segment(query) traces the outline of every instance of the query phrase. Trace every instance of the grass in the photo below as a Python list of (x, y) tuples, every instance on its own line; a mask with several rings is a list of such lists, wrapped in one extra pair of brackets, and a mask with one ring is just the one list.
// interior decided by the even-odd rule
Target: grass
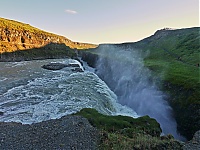
[(109, 132), (115, 132), (117, 131), (124, 135), (128, 137), (131, 137), (133, 133), (137, 133), (139, 132), (146, 133), (153, 136), (160, 136), (161, 132), (160, 126), (156, 121), (156, 120), (151, 118), (147, 116), (142, 117), (135, 119), (131, 117), (125, 116), (109, 116), (98, 113), (95, 109), (85, 108), (75, 114), (75, 115), (79, 115), (84, 117), (88, 119), (91, 124), (95, 127), (102, 129)]
[(171, 31), (165, 31), (165, 30), (157, 32), (155, 35), (137, 43), (132, 44), (133, 47), (138, 47), (142, 51), (150, 50), (150, 53), (144, 60), (145, 65), (152, 71), (153, 75), (159, 77), (159, 83), (160, 87), (165, 93), (169, 95), (169, 99), (168, 100), (173, 108), (178, 125), (178, 130), (190, 140), (196, 131), (200, 130), (200, 123), (199, 125), (200, 116), (199, 112), (200, 108), (200, 67), (197, 65), (200, 64), (200, 28), (190, 28), (188, 29), (183, 29)]
[(13, 20), (6, 19), (4, 18), (0, 18), (0, 27), (2, 28), (16, 30), (20, 32), (20, 31), (24, 31), (29, 32), (36, 34), (44, 34), (48, 36), (58, 36), (52, 33), (49, 33), (39, 29), (31, 26), (31, 25), (23, 23)]
[(174, 109), (176, 119), (178, 123), (178, 128), (181, 133), (189, 139), (191, 139), (195, 132), (200, 129), (200, 123), (199, 125), (200, 116), (199, 112), (200, 108), (200, 67), (197, 65), (200, 64), (200, 33), (199, 35), (200, 28), (191, 28), (189, 29), (184, 29), (172, 31), (160, 31), (159, 36), (160, 34), (160, 39), (155, 39), (157, 35), (155, 35), (141, 42), (135, 43), (142, 51), (149, 50), (150, 52), (149, 56), (145, 58), (144, 62), (147, 67), (151, 70), (154, 76), (160, 76), (160, 88), (164, 91), (170, 96), (169, 101), (171, 105)]
[(146, 116), (135, 119), (131, 117), (123, 116), (107, 116), (99, 113), (94, 109), (89, 108), (85, 108), (73, 115), (79, 115), (84, 117), (87, 118), (91, 125), (99, 129), (100, 131), (100, 142), (99, 149), (106, 150), (112, 149), (119, 150), (143, 149), (160, 149), (164, 148), (171, 149), (181, 149), (181, 144), (175, 140), (174, 139), (171, 135), (168, 135), (164, 137), (160, 137), (161, 130), (159, 124), (153, 119)]
[[(135, 43), (126, 43), (114, 45), (122, 48), (126, 48), (139, 51), (142, 53), (147, 53), (148, 51), (148, 56), (145, 57), (144, 62), (145, 66), (151, 70), (152, 76), (157, 79), (157, 84), (161, 90), (165, 92), (168, 96), (168, 100), (170, 104), (174, 110), (174, 114), (178, 124), (178, 128), (182, 135), (186, 136), (190, 140), (196, 131), (200, 130), (200, 91), (200, 52), (200, 30), (199, 26), (194, 28), (183, 29), (175, 30), (162, 30), (158, 31), (153, 35), (145, 39)], [(90, 50), (90, 52), (98, 55), (98, 48)], [(105, 56), (99, 56), (102, 57), (107, 57)], [(107, 58), (110, 59), (115, 59), (113, 58)]]
[(180, 150), (182, 149), (182, 145), (178, 142), (175, 140), (169, 135), (164, 138), (153, 137), (149, 135), (141, 134), (134, 135), (134, 137), (133, 138), (129, 138), (124, 136), (120, 134), (112, 133), (108, 133), (108, 137), (103, 139), (99, 149), (104, 150), (108, 150), (112, 149), (117, 150), (131, 150), (136, 149), (134, 150), (149, 149), (153, 149), (157, 150), (162, 149), (173, 149)]

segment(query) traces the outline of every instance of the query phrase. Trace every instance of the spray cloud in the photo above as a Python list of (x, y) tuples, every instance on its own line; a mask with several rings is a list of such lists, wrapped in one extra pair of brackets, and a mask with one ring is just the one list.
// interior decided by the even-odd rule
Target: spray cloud
[(96, 68), (96, 72), (99, 77), (104, 80), (107, 84), (115, 93), (118, 97), (118, 102), (121, 104), (129, 107), (135, 111), (141, 116), (148, 115), (153, 118), (155, 118), (160, 124), (164, 135), (165, 134), (172, 134), (176, 139), (181, 139), (176, 130), (177, 126), (176, 122), (172, 115), (172, 109), (169, 105), (165, 99), (165, 94), (157, 88), (153, 79), (152, 79), (150, 70), (144, 67), (143, 61), (144, 57), (142, 53), (139, 51), (128, 48), (123, 48), (115, 46), (106, 45), (100, 46), (98, 51), (103, 56), (97, 61)]

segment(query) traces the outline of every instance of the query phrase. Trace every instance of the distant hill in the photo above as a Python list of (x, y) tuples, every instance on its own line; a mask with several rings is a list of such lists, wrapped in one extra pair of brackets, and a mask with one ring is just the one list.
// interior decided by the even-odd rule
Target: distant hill
[(140, 49), (144, 51), (148, 51), (150, 52), (146, 59), (162, 59), (167, 60), (165, 59), (172, 60), (176, 60), (180, 61), (189, 65), (195, 66), (199, 63), (200, 63), (199, 57), (200, 49), (200, 28), (198, 27), (194, 27), (192, 28), (178, 29), (174, 30), (168, 29), (163, 29), (156, 31), (153, 35), (142, 40), (138, 42), (132, 43), (124, 43), (119, 45), (126, 46), (130, 46), (133, 48)]
[(97, 46), (97, 45), (85, 43), (74, 42), (62, 36), (61, 36), (51, 33), (46, 32), (31, 26), (31, 25), (15, 21), (2, 18), (0, 18), (0, 53), (9, 52), (13, 52), (19, 50), (25, 50), (30, 49), (43, 47), (51, 43), (58, 44), (64, 44), (72, 49), (84, 49), (93, 48)]

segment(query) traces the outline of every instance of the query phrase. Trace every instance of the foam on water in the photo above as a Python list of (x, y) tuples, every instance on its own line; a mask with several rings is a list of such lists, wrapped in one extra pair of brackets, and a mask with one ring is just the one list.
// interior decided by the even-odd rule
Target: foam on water
[(0, 88), (0, 111), (4, 112), (4, 116), (0, 116), (0, 121), (4, 121), (8, 122), (12, 121), (25, 123), (29, 124), (46, 120), (58, 118), (65, 115), (74, 113), (78, 111), (83, 108), (95, 108), (100, 112), (106, 114), (110, 114), (114, 115), (119, 114), (125, 114), (130, 116), (137, 117), (137, 114), (134, 112), (117, 103), (117, 97), (108, 87), (96, 74), (87, 71), (79, 73), (75, 73), (71, 71), (72, 67), (67, 67), (60, 70), (55, 71), (47, 70), (41, 68), (42, 65), (47, 64), (51, 62), (58, 62), (66, 64), (71, 63), (77, 63), (82, 67), (78, 61), (70, 59), (63, 59), (59, 60), (40, 60), (27, 62), (13, 63), (0, 63), (1, 70), (0, 74), (2, 79), (6, 78), (8, 80), (0, 80), (1, 87)]

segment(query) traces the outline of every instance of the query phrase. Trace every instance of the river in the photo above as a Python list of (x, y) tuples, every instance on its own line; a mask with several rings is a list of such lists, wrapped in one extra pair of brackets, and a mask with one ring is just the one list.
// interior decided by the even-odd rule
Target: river
[(24, 124), (29, 124), (51, 119), (59, 118), (65, 115), (74, 113), (78, 111), (83, 108), (95, 108), (100, 112), (104, 114), (112, 115), (116, 115), (120, 114), (135, 117), (139, 116), (131, 109), (118, 103), (117, 102), (117, 97), (108, 87), (97, 75), (93, 73), (91, 68), (84, 62), (84, 67), (88, 69), (83, 72), (74, 72), (72, 67), (67, 67), (61, 70), (53, 71), (44, 69), (40, 66), (50, 63), (57, 62), (65, 64), (78, 63), (82, 69), (81, 65), (78, 61), (70, 59), (49, 59), (47, 60), (38, 60), (18, 62), (0, 62), (0, 111), (4, 112), (4, 116), (0, 116), (0, 121), (10, 122), (12, 121), (16, 122), (20, 122)]

